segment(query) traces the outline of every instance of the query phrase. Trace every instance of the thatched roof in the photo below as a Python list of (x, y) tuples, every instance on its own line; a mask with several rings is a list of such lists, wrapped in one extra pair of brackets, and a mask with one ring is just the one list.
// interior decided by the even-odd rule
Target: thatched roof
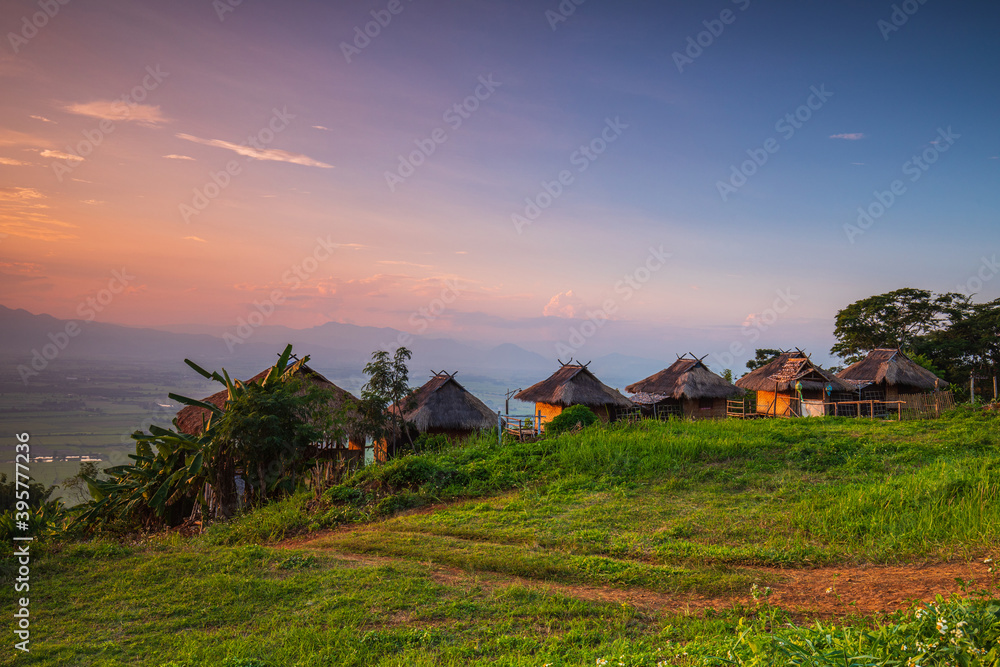
[(702, 361), (696, 358), (678, 358), (670, 367), (640, 381), (626, 387), (626, 391), (632, 395), (633, 402), (654, 403), (667, 399), (681, 400), (682, 398), (695, 399), (707, 398), (720, 399), (729, 398), (741, 393), (740, 389), (707, 368)]
[[(430, 429), (472, 430), (488, 428), (497, 424), (497, 414), (479, 399), (470, 393), (454, 378), (454, 374), (439, 371), (429, 381), (410, 395), (403, 404), (405, 409), (402, 416), (422, 433)], [(399, 412), (398, 406), (394, 406), (393, 411)]]
[[(330, 404), (333, 409), (339, 409), (345, 405), (350, 406), (355, 406), (358, 400), (348, 392), (335, 385), (319, 373), (302, 364), (295, 373), (296, 377), (302, 378), (331, 391), (334, 397)], [(203, 431), (204, 423), (209, 419), (209, 411), (203, 408), (194, 406), (187, 406), (179, 411), (175, 419), (176, 425), (179, 431), (192, 435), (197, 435)], [(223, 390), (201, 400), (224, 409), (228, 396), (228, 390)], [(264, 380), (270, 372), (269, 368), (254, 376), (245, 383), (258, 383)]]
[(605, 385), (584, 365), (567, 363), (547, 379), (519, 392), (514, 398), (522, 401), (562, 406), (582, 405), (590, 407), (613, 406), (628, 407), (632, 405), (631, 401), (614, 389)]
[(862, 360), (841, 371), (837, 376), (841, 379), (847, 381), (856, 387), (862, 387), (883, 382), (889, 385), (914, 387), (924, 390), (932, 390), (938, 387), (945, 387), (946, 383), (935, 375), (912, 360), (899, 349), (888, 349), (880, 348), (872, 351)]
[(754, 370), (736, 381), (735, 386), (753, 391), (787, 391), (794, 388), (795, 384), (800, 382), (805, 389), (825, 389), (827, 384), (833, 385), (833, 391), (855, 391), (853, 386), (829, 372), (812, 363), (806, 354), (798, 350), (793, 352), (784, 352), (763, 366)]

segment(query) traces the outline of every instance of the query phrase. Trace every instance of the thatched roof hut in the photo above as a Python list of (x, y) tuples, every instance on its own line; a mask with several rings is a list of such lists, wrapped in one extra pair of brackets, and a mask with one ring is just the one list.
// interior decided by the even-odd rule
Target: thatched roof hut
[(680, 357), (668, 368), (626, 387), (633, 402), (642, 406), (649, 406), (645, 411), (652, 411), (658, 416), (669, 413), (694, 417), (726, 417), (726, 400), (740, 394), (742, 390), (712, 371), (699, 359), (692, 356), (688, 358)]
[(825, 405), (833, 392), (851, 392), (854, 388), (848, 383), (816, 365), (800, 349), (793, 352), (783, 352), (771, 361), (742, 377), (735, 383), (737, 387), (757, 392), (757, 412), (774, 416), (790, 416), (804, 414), (825, 414), (825, 408), (820, 412), (818, 408), (808, 412), (805, 405), (799, 405), (800, 398), (798, 393), (801, 389), (801, 402), (810, 405)]
[(625, 388), (631, 394), (642, 394), (655, 400), (671, 399), (678, 400), (685, 398), (693, 399), (708, 398), (726, 399), (741, 393), (740, 389), (720, 376), (714, 373), (699, 359), (680, 357), (668, 368)]
[[(332, 410), (346, 409), (349, 418), (357, 415), (358, 399), (306, 365), (302, 363), (295, 373), (295, 377), (303, 379), (331, 392), (333, 397), (329, 404)], [(177, 413), (174, 422), (179, 431), (192, 435), (196, 435), (202, 432), (209, 417), (209, 411), (203, 408), (194, 406), (187, 406)], [(228, 390), (225, 389), (201, 400), (223, 409), (228, 399)], [(364, 448), (365, 438), (361, 435), (349, 434), (348, 439), (350, 449)], [(245, 384), (262, 382), (270, 372), (270, 367), (249, 379)]]
[(888, 398), (892, 393), (893, 399), (900, 394), (920, 393), (924, 391), (933, 391), (947, 384), (930, 371), (919, 365), (898, 349), (879, 348), (871, 351), (864, 359), (846, 368), (838, 374), (838, 378), (849, 383), (857, 390), (862, 390), (874, 385)]
[(614, 416), (615, 409), (633, 407), (632, 402), (616, 390), (604, 384), (587, 368), (587, 364), (573, 364), (571, 360), (548, 378), (518, 393), (514, 398), (522, 401), (535, 403), (535, 413), (541, 413), (545, 420), (550, 420), (571, 405), (583, 405), (590, 408), (605, 421), (610, 421)]
[[(416, 428), (418, 432), (435, 434), (442, 433), (454, 437), (463, 437), (475, 431), (497, 426), (497, 414), (478, 398), (465, 389), (455, 378), (455, 373), (435, 372), (431, 379), (403, 401), (402, 417)], [(399, 414), (400, 409), (398, 405), (391, 408)]]

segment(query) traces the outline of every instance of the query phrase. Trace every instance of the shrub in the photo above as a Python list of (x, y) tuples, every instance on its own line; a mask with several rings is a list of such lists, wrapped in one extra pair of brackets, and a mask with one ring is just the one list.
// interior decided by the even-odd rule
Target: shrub
[(568, 408), (554, 418), (545, 428), (546, 434), (554, 436), (569, 430), (574, 429), (578, 425), (584, 428), (597, 422), (598, 418), (596, 414), (586, 406), (579, 405), (575, 405)]

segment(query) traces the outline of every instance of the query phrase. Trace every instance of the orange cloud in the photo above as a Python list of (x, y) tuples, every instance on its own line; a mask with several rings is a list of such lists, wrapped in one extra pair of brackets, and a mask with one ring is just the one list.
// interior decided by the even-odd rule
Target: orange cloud
[(127, 104), (121, 100), (100, 100), (92, 102), (69, 105), (63, 108), (70, 113), (87, 116), (104, 120), (135, 122), (142, 125), (155, 126), (170, 121), (162, 114), (159, 105)]

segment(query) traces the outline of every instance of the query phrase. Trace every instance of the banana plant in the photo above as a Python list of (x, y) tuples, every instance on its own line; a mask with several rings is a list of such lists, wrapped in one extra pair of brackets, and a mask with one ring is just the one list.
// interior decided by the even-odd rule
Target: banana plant
[[(148, 434), (138, 430), (130, 436), (136, 441), (136, 453), (129, 456), (134, 463), (106, 469), (107, 479), (84, 478), (94, 499), (80, 508), (71, 526), (93, 531), (112, 527), (116, 524), (149, 527), (177, 522), (182, 513), (199, 504), (205, 517), (209, 516), (209, 501), (206, 491), (212, 488), (219, 511), (225, 516), (235, 495), (235, 478), (236, 462), (225, 438), (219, 437), (219, 426), (226, 410), (210, 403), (171, 393), (168, 397), (182, 404), (206, 409), (208, 416), (200, 435), (192, 435), (151, 425)], [(288, 345), (260, 385), (267, 387), (287, 379), (309, 360), (307, 356), (289, 366), (293, 346)], [(227, 405), (241, 397), (247, 390), (246, 384), (232, 379), (224, 369), (220, 373), (207, 371), (191, 360), (185, 359), (186, 364), (205, 378), (221, 382), (228, 390)]]

